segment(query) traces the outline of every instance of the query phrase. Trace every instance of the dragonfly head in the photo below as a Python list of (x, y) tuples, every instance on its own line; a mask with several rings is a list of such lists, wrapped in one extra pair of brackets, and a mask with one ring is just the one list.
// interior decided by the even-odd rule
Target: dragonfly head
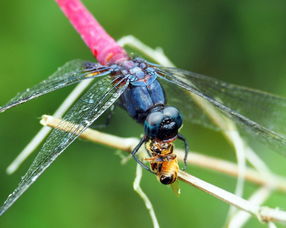
[(169, 141), (175, 139), (177, 136), (179, 128), (182, 126), (182, 118), (180, 113), (179, 110), (174, 107), (170, 106), (162, 106), (154, 108), (150, 111), (144, 123), (145, 135), (150, 138), (162, 141)]

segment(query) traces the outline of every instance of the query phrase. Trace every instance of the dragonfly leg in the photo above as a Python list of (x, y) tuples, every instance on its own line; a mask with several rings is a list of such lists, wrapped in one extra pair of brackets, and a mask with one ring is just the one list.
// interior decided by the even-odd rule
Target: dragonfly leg
[(189, 151), (190, 150), (188, 141), (187, 141), (183, 135), (179, 134), (178, 135), (178, 139), (182, 140), (184, 142), (185, 148), (184, 162), (184, 166), (183, 170), (186, 170), (187, 166), (187, 159)]
[(147, 153), (150, 158), (152, 158), (152, 156), (148, 148), (147, 147), (145, 143), (145, 148)]
[(142, 162), (136, 157), (136, 154), (139, 150), (143, 143), (144, 143), (148, 140), (147, 139), (144, 135), (144, 137), (142, 137), (140, 141), (136, 147), (135, 147), (131, 153), (131, 154), (137, 163), (139, 164), (145, 169), (152, 173), (154, 173), (151, 169)]

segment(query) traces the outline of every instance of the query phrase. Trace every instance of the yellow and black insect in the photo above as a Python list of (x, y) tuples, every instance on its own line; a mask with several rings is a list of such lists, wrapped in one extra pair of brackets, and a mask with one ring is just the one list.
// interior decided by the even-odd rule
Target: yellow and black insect
[(155, 173), (162, 184), (171, 184), (175, 182), (177, 180), (179, 168), (177, 157), (173, 152), (174, 147), (172, 142), (163, 142), (154, 140), (150, 140), (149, 143), (146, 144), (146, 148), (150, 156), (150, 158), (148, 158), (144, 159), (150, 162), (150, 167), (152, 172)]

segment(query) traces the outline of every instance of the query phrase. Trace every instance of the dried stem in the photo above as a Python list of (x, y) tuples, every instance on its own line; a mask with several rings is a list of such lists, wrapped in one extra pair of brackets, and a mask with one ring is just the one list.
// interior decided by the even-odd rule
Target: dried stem
[[(247, 221), (248, 221), (251, 216), (250, 214), (244, 211), (240, 210), (232, 216), (230, 221), (228, 225), (228, 228), (234, 228), (243, 227)], [(259, 204), (263, 203), (272, 193), (272, 189), (265, 187), (263, 187), (259, 189), (253, 194), (251, 196), (248, 200), (250, 201), (248, 202)]]
[[(242, 196), (244, 187), (244, 182), (243, 178), (245, 170), (247, 169), (246, 160), (267, 179), (271, 180), (274, 175), (260, 157), (256, 155), (254, 151), (249, 147), (246, 144), (238, 132), (234, 123), (228, 119), (223, 117), (212, 105), (200, 97), (193, 94), (189, 92), (186, 92), (188, 96), (192, 97), (193, 100), (202, 110), (208, 116), (211, 121), (221, 129), (223, 134), (228, 141), (233, 145), (236, 154), (238, 166), (238, 175), (236, 189), (236, 194)], [(163, 52), (161, 48), (152, 49), (143, 43), (139, 40), (132, 36), (126, 36), (118, 41), (119, 44), (123, 46), (129, 46), (138, 50), (146, 56), (155, 61), (161, 65), (174, 67), (174, 65)], [(231, 207), (227, 217), (231, 217), (235, 211)]]
[[(105, 133), (89, 128), (84, 131), (80, 137), (89, 141), (106, 145), (113, 148), (122, 150), (126, 152), (130, 152), (137, 145), (139, 141), (137, 138), (128, 138), (120, 137)], [(238, 166), (234, 163), (219, 159), (209, 156), (194, 152), (190, 152), (187, 161), (189, 164), (212, 170), (232, 176), (237, 177), (239, 174), (239, 170)], [(244, 177), (247, 181), (264, 186), (272, 186), (276, 189), (282, 192), (286, 192), (286, 178), (277, 175), (273, 176), (271, 180), (267, 179), (255, 170), (251, 168), (247, 168)], [(48, 126), (54, 128), (59, 128), (60, 130), (65, 130), (67, 129), (57, 127), (62, 120), (49, 115), (43, 115), (41, 121), (41, 125)], [(185, 151), (176, 148), (175, 153), (177, 154), (180, 161), (183, 161)], [(66, 122), (60, 126), (65, 126), (69, 129), (69, 123)]]
[(154, 228), (159, 228), (159, 224), (154, 210), (151, 202), (148, 197), (143, 191), (140, 185), (141, 180), (142, 176), (142, 167), (138, 164), (137, 163), (136, 172), (136, 176), (133, 185), (134, 191), (136, 191), (141, 198), (142, 198), (151, 218), (153, 225)]
[(286, 211), (279, 210), (257, 205), (246, 200), (229, 192), (218, 187), (208, 183), (183, 171), (179, 171), (179, 178), (183, 181), (194, 186), (195, 187), (221, 200), (227, 203), (245, 211), (251, 214), (256, 216), (260, 221), (267, 222), (277, 222), (286, 223)]
[[(272, 221), (286, 223), (286, 212), (279, 210), (269, 208), (265, 207), (261, 207), (233, 194), (213, 185), (206, 182), (185, 172), (181, 171), (179, 173), (179, 179), (198, 188), (203, 191), (214, 196), (219, 199), (224, 201), (234, 206), (252, 214), (259, 218), (260, 221), (267, 222)], [(108, 134), (104, 133), (91, 129), (87, 129), (80, 137), (89, 140), (93, 142), (100, 143), (106, 145), (129, 152), (136, 146), (136, 139), (132, 138), (123, 138)], [(50, 116), (44, 115), (41, 121), (41, 124), (55, 128), (57, 128), (60, 119)], [(67, 128), (60, 128), (60, 130), (66, 130), (70, 129), (69, 123), (67, 122), (63, 125)], [(272, 188), (274, 182), (270, 181), (271, 186)], [(179, 158), (181, 157), (180, 153), (183, 153), (179, 151)], [(190, 158), (192, 155), (190, 153)]]
[[(13, 174), (19, 167), (33, 152), (41, 143), (47, 136), (50, 132), (51, 129), (47, 127), (43, 127), (33, 138), (25, 147), (6, 169), (7, 174)], [(71, 106), (88, 86), (92, 83), (93, 80), (84, 80), (79, 83), (67, 97), (55, 112), (53, 116), (57, 117), (61, 117)]]

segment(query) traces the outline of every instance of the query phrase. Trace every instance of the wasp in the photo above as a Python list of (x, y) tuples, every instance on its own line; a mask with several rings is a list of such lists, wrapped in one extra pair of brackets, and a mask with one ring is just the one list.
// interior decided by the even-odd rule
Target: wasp
[(173, 143), (167, 142), (163, 142), (155, 140), (150, 140), (146, 145), (146, 149), (149, 154), (150, 158), (145, 158), (145, 160), (149, 161), (151, 170), (158, 178), (161, 183), (166, 185), (174, 183), (177, 180), (179, 168), (178, 162), (176, 154), (173, 153), (174, 148)]

